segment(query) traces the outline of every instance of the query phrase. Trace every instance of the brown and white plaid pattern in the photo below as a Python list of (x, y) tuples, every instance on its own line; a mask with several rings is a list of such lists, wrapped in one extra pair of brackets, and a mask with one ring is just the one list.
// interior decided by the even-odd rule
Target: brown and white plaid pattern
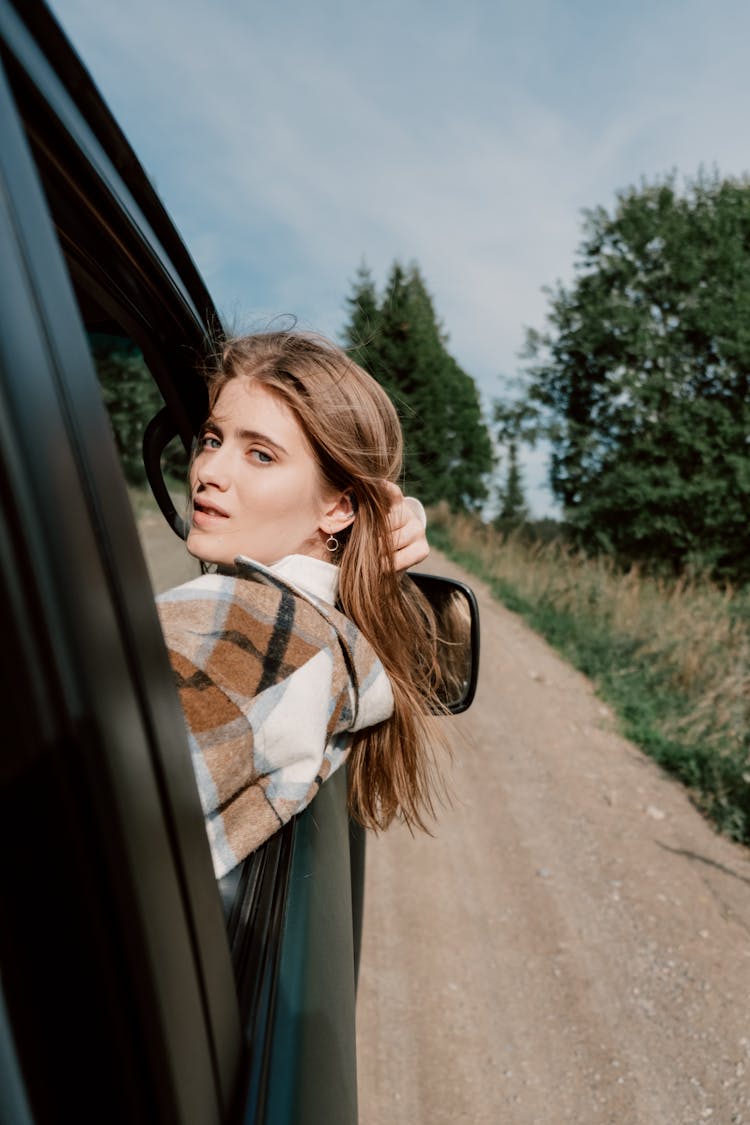
[(184, 713), (217, 878), (229, 871), (312, 799), (321, 783), (345, 760), (351, 742), (350, 733), (388, 718), (392, 711), (392, 693), (385, 672), (367, 641), (344, 615), (300, 591), (261, 565), (242, 562), (237, 576), (205, 575), (159, 596), (158, 610)]

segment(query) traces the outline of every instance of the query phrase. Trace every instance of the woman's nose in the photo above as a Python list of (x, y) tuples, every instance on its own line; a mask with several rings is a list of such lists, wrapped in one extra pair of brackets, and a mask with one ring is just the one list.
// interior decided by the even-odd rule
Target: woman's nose
[(228, 464), (226, 456), (221, 456), (224, 450), (220, 448), (209, 453), (204, 453), (197, 458), (194, 467), (194, 476), (197, 483), (204, 487), (213, 487), (224, 492), (229, 486), (229, 479)]

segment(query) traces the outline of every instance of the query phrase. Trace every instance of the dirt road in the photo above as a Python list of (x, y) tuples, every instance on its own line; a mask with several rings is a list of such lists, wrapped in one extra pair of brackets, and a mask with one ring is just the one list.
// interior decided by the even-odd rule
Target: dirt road
[[(358, 1004), (360, 1125), (561, 1125), (750, 1125), (750, 852), (717, 837), (689, 802), (683, 790), (612, 730), (612, 720), (586, 680), (564, 663), (514, 616), (496, 604), (474, 578), (467, 578), (479, 596), (482, 619), (481, 685), (471, 711), (451, 721), (455, 729), (454, 806), (442, 813), (434, 838), (412, 838), (398, 827), (368, 842), (365, 929)], [(141, 521), (155, 589), (192, 577), (198, 569), (158, 515)], [(465, 576), (434, 551), (425, 569)]]
[[(555, 1125), (569, 1121), (582, 1125), (746, 1125), (750, 1122), (750, 852), (715, 835), (678, 786), (613, 730), (612, 718), (586, 681), (469, 577), (481, 603), (482, 662), (479, 692), (471, 711), (455, 720), (454, 806), (441, 814), (435, 838), (414, 838), (397, 827), (368, 843), (365, 929), (358, 1004), (360, 1125)], [(427, 569), (463, 576), (433, 552)]]

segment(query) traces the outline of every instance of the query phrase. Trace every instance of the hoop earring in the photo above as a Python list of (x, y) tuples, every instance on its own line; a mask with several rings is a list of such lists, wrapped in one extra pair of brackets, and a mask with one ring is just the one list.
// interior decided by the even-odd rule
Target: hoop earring
[(325, 543), (326, 549), (332, 554), (336, 552), (339, 548), (339, 541), (332, 535), (334, 534), (329, 534), (328, 538)]

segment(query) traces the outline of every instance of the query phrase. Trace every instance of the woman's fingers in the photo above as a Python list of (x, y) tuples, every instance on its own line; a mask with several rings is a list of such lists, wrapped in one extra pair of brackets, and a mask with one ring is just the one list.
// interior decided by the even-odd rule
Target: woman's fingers
[(404, 497), (399, 486), (386, 481), (387, 490), (392, 498), (389, 519), (394, 550), (394, 570), (401, 571), (417, 564), (427, 558), (429, 551), (429, 546), (425, 535), (426, 517), (423, 506), (416, 498)]

